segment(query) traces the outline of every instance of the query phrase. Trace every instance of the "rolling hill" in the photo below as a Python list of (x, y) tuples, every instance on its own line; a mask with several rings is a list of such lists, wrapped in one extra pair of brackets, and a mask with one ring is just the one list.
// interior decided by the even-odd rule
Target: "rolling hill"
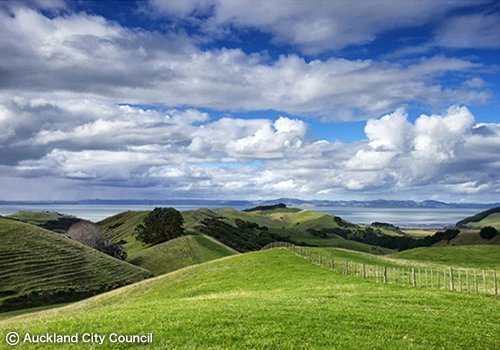
[(160, 275), (189, 266), (213, 260), (239, 253), (222, 245), (218, 242), (204, 236), (193, 236), (189, 235), (180, 237), (145, 249), (130, 256), (127, 261), (134, 265), (142, 267), (152, 272), (156, 275)]
[(56, 232), (61, 233), (65, 232), (71, 225), (77, 222), (81, 221), (81, 219), (76, 217), (55, 212), (51, 212), (47, 211), (43, 212), (27, 211), (21, 211), (6, 217), (12, 219), (24, 222), (49, 230)]
[(116, 259), (71, 240), (59, 234), (42, 229), (32, 225), (0, 217), (0, 310), (3, 311), (65, 302), (77, 300), (110, 290), (148, 278), (152, 276), (150, 272)]
[[(309, 210), (304, 210), (296, 208), (278, 208), (271, 210), (240, 211), (232, 208), (226, 208), (210, 209), (203, 208), (195, 210), (181, 212), (184, 218), (186, 233), (197, 235), (201, 233), (212, 236), (231, 247), (238, 250), (238, 246), (229, 241), (224, 241), (224, 237), (216, 235), (221, 232), (217, 228), (213, 233), (208, 230), (203, 231), (204, 220), (217, 220), (234, 228), (238, 220), (256, 224), (260, 227), (264, 227), (273, 238), (258, 246), (262, 246), (277, 239), (291, 240), (298, 243), (321, 246), (339, 247), (379, 254), (385, 254), (393, 252), (392, 250), (346, 239), (334, 233), (322, 234), (317, 232), (322, 229), (337, 230), (347, 230), (347, 232), (364, 232), (368, 227), (361, 225), (352, 224), (334, 216)], [(130, 257), (148, 247), (135, 240), (134, 229), (144, 218), (148, 212), (124, 212), (103, 220), (97, 223), (107, 232), (107, 237), (116, 242), (121, 241), (128, 250)], [(376, 232), (389, 235), (399, 235), (397, 232), (385, 229), (369, 228)], [(255, 234), (260, 234), (256, 230)]]
[(456, 226), (460, 228), (464, 227), (473, 228), (479, 229), (486, 226), (490, 226), (494, 227), (498, 230), (500, 230), (500, 207), (496, 207), (479, 213), (470, 217), (464, 219), (458, 222)]
[[(25, 333), (38, 334), (52, 333), (71, 334), (89, 332), (107, 335), (114, 332), (122, 334), (153, 334), (152, 342), (146, 348), (207, 349), (277, 348), (374, 349), (469, 349), (473, 348), (496, 349), (500, 347), (500, 325), (497, 321), (500, 299), (453, 292), (379, 284), (353, 277), (340, 275), (318, 266), (286, 250), (279, 249), (242, 254), (191, 267), (126, 287), (65, 307), (0, 321), (0, 342), (10, 331), (16, 331), (23, 337)], [(135, 348), (137, 344), (111, 344), (108, 339), (103, 348)], [(43, 344), (45, 349), (60, 348), (62, 344)], [(88, 348), (89, 344), (80, 344), (75, 348)], [(36, 344), (23, 344), (27, 348), (36, 348)]]

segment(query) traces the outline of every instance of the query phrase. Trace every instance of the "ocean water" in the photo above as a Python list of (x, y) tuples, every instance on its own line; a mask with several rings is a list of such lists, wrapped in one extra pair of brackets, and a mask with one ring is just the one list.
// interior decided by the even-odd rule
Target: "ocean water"
[[(345, 220), (355, 223), (364, 224), (369, 224), (375, 221), (390, 223), (401, 227), (410, 228), (440, 228), (453, 225), (464, 218), (475, 214), (485, 209), (434, 209), (406, 208), (367, 208), (345, 207), (308, 207), (306, 208), (339, 216)], [(9, 215), (21, 211), (55, 211), (60, 213), (72, 215), (95, 222), (124, 211), (136, 211), (151, 210), (155, 208), (154, 204), (152, 205), (0, 205), (0, 215)], [(173, 205), (177, 210), (181, 211), (198, 209), (200, 206), (180, 205)], [(218, 206), (203, 206), (207, 208), (215, 208)], [(245, 209), (245, 207), (240, 207), (236, 206), (235, 209)]]

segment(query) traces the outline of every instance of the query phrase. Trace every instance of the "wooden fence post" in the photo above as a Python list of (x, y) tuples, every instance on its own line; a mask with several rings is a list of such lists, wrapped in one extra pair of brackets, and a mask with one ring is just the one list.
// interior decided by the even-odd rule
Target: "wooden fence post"
[(425, 270), (425, 280), (426, 288), (428, 288), (428, 278), (427, 267)]
[(482, 272), (483, 280), (484, 289), (484, 293), (487, 294), (487, 289), (486, 280), (485, 271), (483, 268)]
[(385, 265), (383, 268), (383, 273), (384, 283), (387, 283), (387, 271)]
[(416, 285), (416, 281), (415, 270), (416, 269), (412, 268), (412, 284), (414, 288)]
[(418, 282), (419, 286), (422, 286), (421, 269), (419, 268), (418, 268)]
[(431, 287), (432, 289), (434, 286), (433, 275), (433, 271), (431, 267), (430, 271)]
[(437, 289), (440, 289), (440, 276), (439, 269), (437, 269)]
[(461, 269), (459, 268), (458, 272), (459, 286), (459, 290), (462, 291), (462, 287), (461, 274)]
[(330, 267), (332, 271), (333, 269), (333, 259), (330, 259)]
[(366, 273), (365, 264), (362, 264), (362, 278), (365, 279), (366, 279)]
[(450, 285), (450, 290), (452, 290), (453, 292), (454, 288), (453, 273), (453, 271), (451, 267), (449, 269)]
[(443, 289), (446, 289), (446, 269), (443, 268)]
[(467, 268), (466, 270), (466, 278), (467, 290), (469, 294), (470, 292), (470, 287), (469, 272)]
[(302, 247), (300, 247), (300, 256), (303, 256)]
[(322, 257), (320, 254), (319, 259), (319, 265), (322, 265)]
[(498, 294), (497, 281), (497, 271), (495, 270), (493, 271), (494, 275), (494, 288), (495, 296), (499, 295)]
[(346, 260), (345, 265), (345, 275), (349, 275), (349, 272), (348, 263)]
[(478, 288), (477, 277), (477, 273), (475, 268), (474, 270), (474, 281), (476, 294), (478, 294)]

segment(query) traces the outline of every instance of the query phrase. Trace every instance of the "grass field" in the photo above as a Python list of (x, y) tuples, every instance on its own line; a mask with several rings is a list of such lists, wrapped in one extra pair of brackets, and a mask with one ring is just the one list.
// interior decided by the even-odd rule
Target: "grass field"
[[(68, 334), (89, 332), (104, 334), (115, 332), (123, 334), (139, 334), (154, 333), (153, 342), (146, 348), (207, 349), (280, 348), (367, 349), (500, 349), (500, 324), (498, 320), (499, 298), (380, 284), (337, 274), (315, 265), (289, 251), (280, 249), (243, 254), (195, 266), (130, 286), (65, 307), (0, 321), (0, 342), (4, 341), (5, 333), (12, 331), (35, 334), (53, 333)], [(24, 348), (61, 348), (60, 344), (41, 344)], [(117, 348), (116, 344), (107, 343), (98, 348)], [(120, 348), (134, 348), (131, 344), (122, 344)], [(89, 348), (89, 344), (81, 344), (76, 348)]]
[(471, 222), (467, 224), (467, 226), (481, 228), (486, 226), (490, 226), (495, 227), (498, 231), (500, 228), (500, 213), (495, 213), (491, 214), (485, 218), (478, 222)]
[(111, 257), (73, 241), (56, 233), (45, 230), (29, 224), (6, 219), (0, 219), (0, 310), (14, 309), (72, 301), (139, 281), (152, 276), (150, 272)]
[(500, 246), (496, 245), (467, 245), (461, 246), (424, 247), (412, 249), (381, 256), (343, 249), (331, 248), (326, 248), (302, 247), (304, 257), (311, 252), (316, 256), (320, 255), (328, 259), (336, 259), (363, 264), (392, 267), (405, 267), (409, 266), (428, 267), (455, 267), (489, 269), (495, 269), (500, 271)]
[(209, 261), (236, 254), (236, 251), (231, 250), (217, 242), (203, 236), (183, 236), (143, 250), (131, 256), (126, 260), (130, 263), (144, 268), (158, 275), (177, 270), (184, 267)]
[(21, 211), (14, 214), (7, 216), (11, 218), (28, 223), (38, 226), (43, 224), (48, 221), (55, 220), (62, 218), (71, 217), (65, 215), (53, 212), (43, 212), (25, 211)]
[[(220, 218), (225, 222), (234, 226), (237, 219), (255, 223), (273, 229), (281, 235), (288, 237), (296, 241), (312, 245), (343, 248), (377, 254), (385, 254), (392, 253), (392, 250), (345, 239), (333, 234), (325, 238), (316, 237), (307, 232), (307, 229), (336, 228), (340, 226), (333, 220), (334, 216), (310, 210), (303, 210), (296, 208), (292, 208), (247, 212), (241, 211), (231, 208), (210, 209), (202, 208), (195, 210), (182, 212), (185, 223), (186, 232), (197, 235), (200, 222), (208, 218)], [(148, 212), (146, 211), (137, 212), (127, 211), (105, 219), (97, 223), (106, 231), (106, 236), (115, 242), (122, 242), (127, 250), (130, 258), (150, 247), (137, 241), (134, 236), (135, 227), (143, 221)], [(352, 225), (352, 229), (364, 230), (366, 226), (358, 225)], [(392, 230), (382, 230), (389, 235), (398, 235)]]

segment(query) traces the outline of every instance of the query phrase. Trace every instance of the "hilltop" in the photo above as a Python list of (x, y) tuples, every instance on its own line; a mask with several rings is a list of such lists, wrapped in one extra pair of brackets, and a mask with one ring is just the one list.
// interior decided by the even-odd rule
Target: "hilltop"
[(202, 263), (239, 253), (225, 246), (216, 241), (204, 236), (195, 236), (187, 235), (145, 249), (132, 255), (127, 261), (134, 265), (142, 267), (152, 272), (156, 275), (160, 275), (189, 266)]
[[(353, 224), (343, 220), (339, 217), (306, 209), (280, 207), (270, 208), (254, 208), (249, 211), (242, 211), (231, 208), (208, 209), (204, 208), (181, 212), (184, 218), (186, 233), (195, 235), (204, 234), (212, 237), (228, 246), (241, 252), (252, 250), (257, 250), (269, 243), (278, 240), (293, 242), (304, 245), (330, 246), (339, 247), (381, 254), (391, 253), (392, 250), (362, 243), (349, 239), (351, 235), (367, 232), (382, 235), (401, 236), (399, 232), (385, 228), (379, 228)], [(135, 240), (134, 229), (144, 218), (148, 212), (124, 212), (103, 220), (97, 223), (107, 232), (107, 237), (114, 241), (123, 243), (129, 250), (130, 257), (148, 247)]]
[[(239, 255), (191, 267), (130, 286), (62, 308), (0, 321), (1, 337), (13, 330), (20, 333), (42, 334), (50, 330), (63, 334), (73, 334), (84, 331), (105, 334), (118, 331), (123, 334), (154, 334), (153, 341), (147, 348), (191, 348), (309, 348), (382, 349), (477, 348), (494, 349), (499, 347), (500, 325), (497, 321), (500, 299), (446, 291), (406, 287), (370, 282), (359, 278), (338, 274), (316, 265), (286, 250), (269, 250)], [(59, 348), (60, 344), (47, 344), (44, 348)], [(135, 348), (135, 344), (122, 344), (121, 348)], [(114, 345), (106, 342), (105, 347)]]
[(67, 238), (59, 234), (28, 224), (9, 219), (0, 218), (0, 288), (0, 311), (11, 310), (78, 300), (148, 278), (152, 276), (150, 272), (111, 257)]
[(20, 221), (27, 223), (49, 230), (56, 232), (61, 233), (65, 232), (69, 227), (75, 223), (82, 221), (82, 219), (69, 215), (48, 211), (41, 212), (29, 211), (21, 211), (14, 214), (5, 217), (8, 218)]
[(466, 218), (458, 222), (457, 222), (456, 226), (460, 228), (468, 227), (469, 228), (474, 228), (479, 229), (486, 226), (491, 226), (497, 228), (495, 229), (500, 229), (500, 207), (496, 207), (479, 213), (475, 215)]

